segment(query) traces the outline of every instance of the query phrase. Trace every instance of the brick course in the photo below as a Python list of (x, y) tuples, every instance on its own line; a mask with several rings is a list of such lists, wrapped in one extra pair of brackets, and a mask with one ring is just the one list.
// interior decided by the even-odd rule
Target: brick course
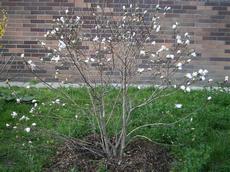
[[(23, 63), (20, 62), (20, 58), (16, 58), (22, 53), (25, 53), (26, 58), (31, 59), (40, 65), (39, 74), (48, 81), (54, 81), (53, 76), (56, 69), (63, 71), (66, 73), (72, 82), (79, 82), (79, 76), (75, 74), (69, 69), (68, 65), (60, 67), (61, 66), (51, 67), (46, 64), (42, 64), (39, 59), (45, 55), (45, 51), (38, 46), (37, 40), (44, 40), (43, 34), (52, 27), (52, 20), (59, 16), (61, 11), (68, 8), (73, 9), (81, 14), (86, 15), (82, 17), (86, 20), (84, 27), (90, 29), (94, 23), (94, 18), (87, 15), (89, 11), (89, 7), (95, 7), (102, 0), (0, 0), (0, 7), (7, 10), (9, 17), (7, 29), (4, 38), (0, 40), (0, 44), (5, 45), (2, 50), (4, 58), (0, 60), (1, 65), (8, 59), (13, 57), (10, 56), (15, 56), (15, 63), (7, 64), (10, 73), (7, 75), (0, 76), (0, 80), (4, 80), (9, 76), (11, 80), (20, 81), (28, 81), (34, 77)], [(194, 47), (199, 54), (199, 58), (192, 63), (186, 70), (205, 68), (209, 70), (212, 77), (218, 80), (223, 80), (225, 75), (230, 75), (230, 3), (216, 0), (210, 2), (203, 0), (161, 0), (160, 4), (164, 6), (172, 6), (172, 11), (163, 18), (163, 25), (171, 26), (173, 22), (178, 21), (181, 23), (181, 30), (189, 32), (193, 37), (192, 47)], [(127, 5), (127, 0), (107, 0), (107, 4), (106, 7), (108, 11), (112, 11), (118, 15), (120, 14), (122, 5)], [(141, 8), (150, 8), (159, 1), (157, 0), (139, 0)], [(168, 36), (168, 32), (162, 27), (164, 37), (155, 41), (160, 44), (173, 42), (172, 38)], [(142, 77), (142, 82), (148, 82), (149, 77)], [(67, 76), (63, 74), (63, 79)]]

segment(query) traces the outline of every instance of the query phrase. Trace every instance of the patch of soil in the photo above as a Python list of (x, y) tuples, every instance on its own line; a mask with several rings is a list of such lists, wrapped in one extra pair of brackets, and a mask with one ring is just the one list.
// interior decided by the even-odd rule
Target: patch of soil
[(76, 169), (80, 171), (91, 172), (95, 172), (101, 169), (106, 169), (106, 171), (119, 172), (133, 172), (137, 171), (154, 172), (170, 172), (170, 165), (172, 161), (172, 158), (169, 153), (168, 149), (165, 148), (157, 144), (141, 139), (135, 140), (128, 145), (125, 151), (125, 154), (121, 162), (118, 158), (106, 159), (104, 154), (99, 143), (99, 137), (89, 136), (84, 140), (86, 141), (82, 141), (75, 139), (71, 139), (65, 142), (63, 146), (59, 147), (56, 155), (52, 159), (52, 163), (44, 167), (44, 171), (50, 172), (54, 171), (63, 172), (69, 172), (72, 168)]

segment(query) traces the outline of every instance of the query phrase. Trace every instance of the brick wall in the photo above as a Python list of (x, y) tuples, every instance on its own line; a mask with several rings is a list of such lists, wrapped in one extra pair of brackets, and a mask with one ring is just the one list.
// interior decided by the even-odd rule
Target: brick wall
[[(66, 8), (72, 9), (84, 15), (89, 9), (86, 7), (95, 6), (102, 0), (0, 0), (0, 7), (7, 10), (9, 17), (7, 31), (4, 37), (0, 42), (5, 47), (1, 50), (3, 54), (0, 60), (1, 65), (6, 64), (8, 70), (8, 74), (0, 75), (0, 79), (5, 81), (6, 77), (16, 81), (28, 81), (35, 76), (31, 73), (18, 57), (21, 53), (25, 53), (26, 58), (31, 59), (37, 63), (40, 68), (37, 72), (41, 76), (48, 81), (55, 81), (52, 76), (57, 68), (64, 73), (62, 77), (68, 77), (72, 81), (79, 82), (79, 76), (68, 70), (68, 66), (57, 67), (41, 63), (39, 59), (45, 55), (44, 50), (38, 45), (37, 40), (44, 40), (43, 34), (51, 27), (52, 20), (60, 15), (59, 11), (65, 10)], [(180, 22), (182, 31), (186, 31), (193, 35), (193, 42), (192, 46), (199, 52), (199, 56), (186, 70), (193, 70), (201, 68), (207, 68), (209, 71), (212, 77), (218, 80), (223, 80), (225, 75), (230, 75), (230, 2), (218, 0), (160, 0), (160, 4), (164, 6), (171, 6), (172, 10), (163, 20), (165, 25), (171, 26), (173, 22), (178, 21)], [(127, 0), (107, 0), (107, 7), (115, 13), (119, 14), (122, 5), (127, 5)], [(142, 9), (150, 8), (157, 3), (157, 0), (137, 0), (140, 2)], [(85, 18), (87, 20), (84, 27), (90, 30), (93, 22), (93, 18), (86, 15)], [(172, 42), (171, 38), (167, 36), (156, 40), (159, 44)], [(11, 58), (13, 62), (6, 62)], [(147, 80), (145, 76), (142, 80)]]

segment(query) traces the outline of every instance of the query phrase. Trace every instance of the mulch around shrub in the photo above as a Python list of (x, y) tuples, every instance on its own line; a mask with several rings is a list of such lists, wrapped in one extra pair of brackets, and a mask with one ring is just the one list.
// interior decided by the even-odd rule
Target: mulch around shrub
[[(63, 145), (59, 147), (56, 155), (51, 159), (51, 164), (47, 164), (44, 168), (44, 171), (54, 172), (69, 172), (72, 168), (78, 171), (93, 172), (100, 170), (116, 172), (133, 172), (137, 171), (150, 172), (169, 172), (171, 163), (173, 159), (169, 153), (168, 149), (159, 145), (146, 140), (140, 139), (135, 140), (130, 143), (125, 150), (125, 153), (122, 161), (117, 158), (107, 159), (104, 154), (99, 143), (98, 137), (88, 136), (85, 141), (81, 141), (77, 139), (71, 139), (66, 141)], [(84, 143), (87, 142), (87, 144)]]

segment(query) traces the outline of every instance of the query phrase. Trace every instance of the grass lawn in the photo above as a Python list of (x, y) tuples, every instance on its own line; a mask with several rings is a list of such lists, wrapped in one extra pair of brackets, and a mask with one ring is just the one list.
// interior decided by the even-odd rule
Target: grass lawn
[[(173, 165), (173, 171), (192, 172), (203, 171), (222, 172), (230, 172), (230, 94), (218, 91), (193, 91), (189, 94), (179, 91), (169, 97), (160, 99), (152, 104), (137, 110), (133, 113), (132, 120), (130, 124), (129, 130), (142, 124), (158, 122), (163, 122), (170, 123), (184, 117), (193, 112), (189, 117), (174, 125), (144, 128), (135, 132), (135, 134), (142, 135), (170, 148), (172, 154), (175, 158)], [(24, 102), (18, 103), (10, 98), (11, 91), (6, 88), (0, 88), (1, 97), (0, 104), (0, 171), (7, 172), (17, 172), (24, 171), (22, 172), (42, 171), (42, 166), (49, 162), (51, 156), (55, 154), (55, 150), (65, 137), (82, 137), (92, 132), (92, 127), (90, 127), (87, 116), (87, 112), (81, 111), (82, 107), (87, 109), (89, 105), (87, 93), (84, 88), (71, 88), (60, 89), (53, 91), (46, 89), (29, 88), (31, 89), (13, 87), (17, 95), (30, 99), (35, 98), (38, 102), (38, 106), (34, 115), (30, 114), (32, 104)], [(72, 103), (63, 98), (58, 93), (65, 91), (80, 107), (72, 105)], [(137, 100), (143, 99), (150, 93), (150, 89), (144, 89), (134, 98)], [(31, 128), (31, 132), (28, 133), (23, 130), (27, 126), (31, 126), (32, 122), (36, 122), (37, 126)], [(27, 121), (22, 120), (20, 123), (18, 119), (24, 114), (31, 119)], [(19, 118), (12, 118), (10, 114), (14, 111), (18, 113)], [(183, 105), (181, 109), (174, 108), (176, 103), (180, 103)], [(205, 104), (208, 96), (212, 96), (212, 100), (206, 105)], [(112, 131), (116, 122), (111, 123), (110, 131)], [(110, 96), (116, 95), (116, 90), (113, 90)], [(60, 104), (51, 102), (60, 99)], [(6, 124), (11, 125), (6, 128)], [(17, 126), (16, 130), (12, 126)], [(130, 91), (135, 92), (134, 88)]]

